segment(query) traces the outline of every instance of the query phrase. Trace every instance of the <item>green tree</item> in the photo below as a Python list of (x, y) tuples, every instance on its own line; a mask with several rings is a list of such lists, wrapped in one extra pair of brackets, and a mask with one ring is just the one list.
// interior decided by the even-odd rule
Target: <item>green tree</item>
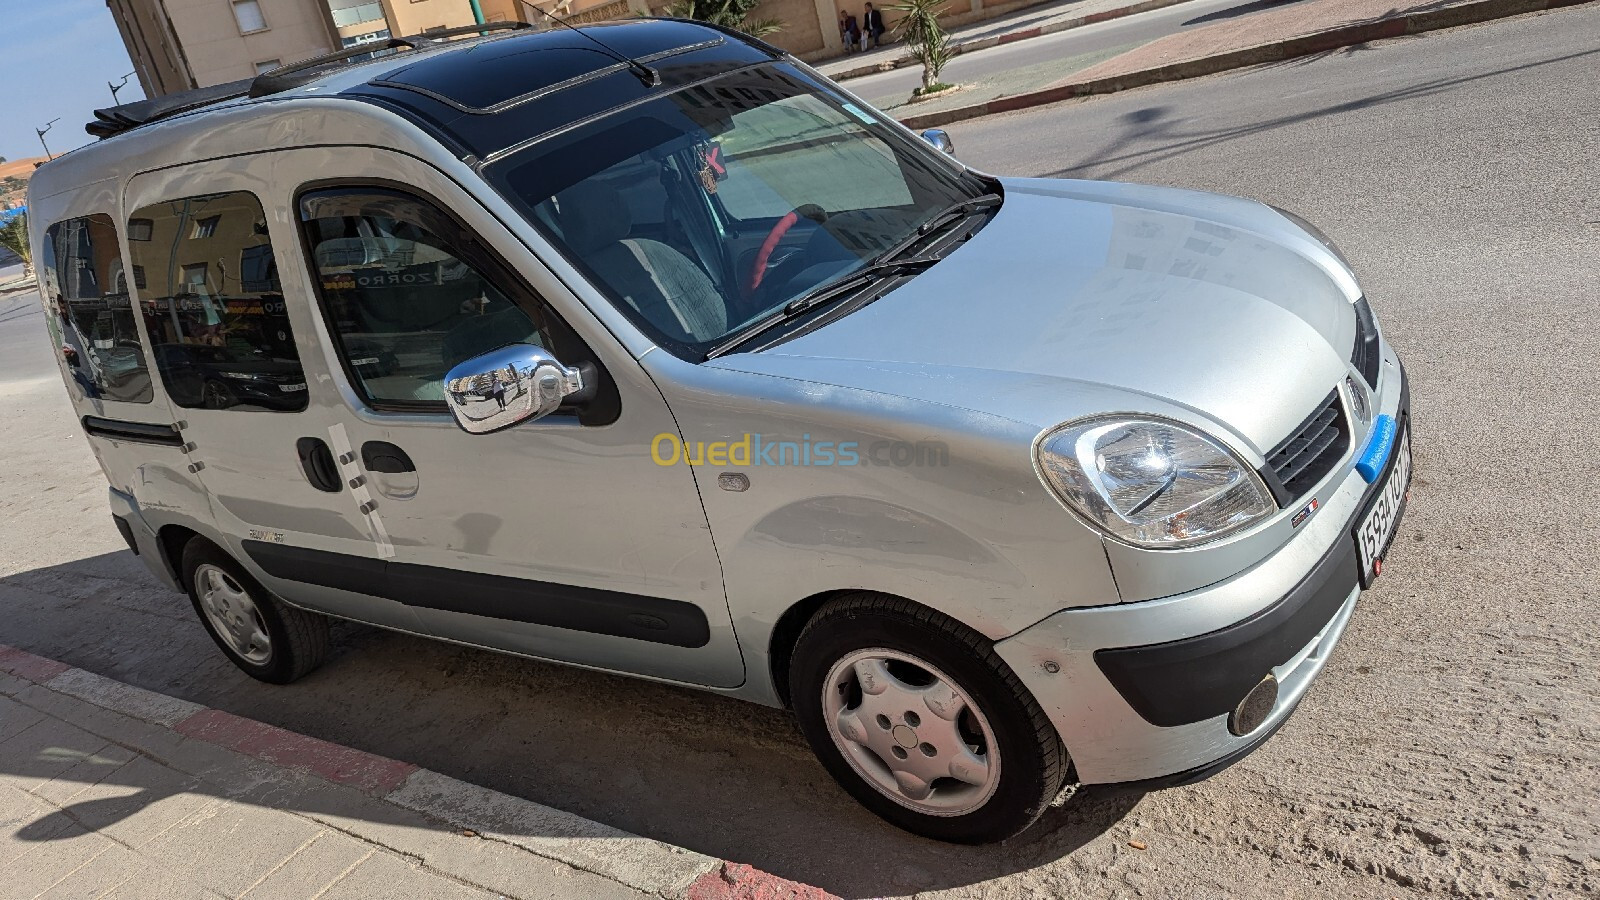
[(692, 19), (739, 30), (753, 36), (760, 37), (782, 30), (787, 24), (776, 18), (752, 19), (748, 16), (762, 0), (676, 0), (665, 9), (670, 17)]
[(0, 244), (18, 255), (23, 261), (26, 271), (31, 273), (32, 269), (31, 252), (27, 236), (27, 213), (19, 213), (0, 223)]
[(888, 8), (902, 14), (895, 27), (906, 43), (911, 57), (923, 66), (921, 93), (929, 93), (939, 85), (939, 75), (951, 56), (948, 36), (937, 20), (944, 10), (944, 0), (905, 0)]

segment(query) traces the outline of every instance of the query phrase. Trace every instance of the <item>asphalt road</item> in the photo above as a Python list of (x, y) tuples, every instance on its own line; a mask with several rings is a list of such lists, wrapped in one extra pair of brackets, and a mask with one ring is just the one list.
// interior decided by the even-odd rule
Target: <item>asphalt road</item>
[(101, 477), (70, 416), (33, 308), (0, 298), (0, 641), (139, 685), (420, 765), (856, 898), (928, 892), (965, 897), (1568, 897), (1600, 894), (1600, 700), (1597, 696), (1600, 514), (1600, 410), (1593, 371), (1600, 358), (1600, 48), (1600, 7), (1593, 5), (951, 127), (963, 159), (1004, 174), (1111, 177), (1240, 193), (1291, 208), (1324, 225), (1353, 260), (1414, 381), (1416, 484), (1397, 548), (1321, 678), (1280, 734), (1242, 763), (1201, 785), (1146, 795), (1115, 789), (1083, 789), (1021, 840), (994, 848), (958, 848), (915, 839), (884, 825), (849, 800), (815, 763), (785, 714), (684, 690), (574, 670), (344, 625), (328, 666), (286, 689), (251, 682), (216, 652), (183, 599), (156, 588), (110, 527)]
[[(978, 82), (1003, 72), (1147, 43), (1171, 34), (1293, 4), (1294, 0), (1193, 0), (1173, 6), (956, 56), (945, 67), (940, 78), (948, 83), (967, 84)], [(864, 98), (907, 97), (921, 84), (921, 67), (906, 66), (883, 73), (848, 80), (844, 84), (850, 91)], [(1071, 69), (1062, 70), (1061, 77), (1071, 74)]]

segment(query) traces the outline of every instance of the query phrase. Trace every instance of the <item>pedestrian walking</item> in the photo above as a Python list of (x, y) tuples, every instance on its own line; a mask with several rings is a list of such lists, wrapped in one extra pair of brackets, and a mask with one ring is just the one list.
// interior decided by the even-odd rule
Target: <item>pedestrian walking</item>
[(873, 7), (873, 3), (869, 2), (865, 4), (865, 32), (863, 36), (863, 49), (865, 49), (865, 36), (870, 35), (873, 47), (881, 46), (881, 38), (886, 30), (881, 12)]

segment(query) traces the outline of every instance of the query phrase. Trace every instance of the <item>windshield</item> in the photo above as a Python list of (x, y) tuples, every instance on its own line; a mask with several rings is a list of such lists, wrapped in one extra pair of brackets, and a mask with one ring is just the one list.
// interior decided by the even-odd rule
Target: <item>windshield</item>
[(990, 189), (982, 181), (788, 66), (772, 65), (736, 72), (608, 115), (491, 164), (486, 175), (578, 268), (657, 343), (685, 358), (700, 360), (720, 339), (900, 247), (925, 221)]

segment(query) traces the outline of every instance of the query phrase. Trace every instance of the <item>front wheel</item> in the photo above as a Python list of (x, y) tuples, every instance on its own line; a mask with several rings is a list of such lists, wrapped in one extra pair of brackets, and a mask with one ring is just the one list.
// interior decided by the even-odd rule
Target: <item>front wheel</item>
[(985, 638), (952, 619), (902, 599), (865, 593), (849, 596), (823, 608), (806, 627), (797, 642), (790, 677), (791, 698), (802, 729), (817, 756), (841, 786), (872, 811), (898, 827), (934, 839), (963, 843), (988, 843), (1012, 837), (1030, 826), (1060, 793), (1067, 779), (1068, 757), (1049, 719)]

